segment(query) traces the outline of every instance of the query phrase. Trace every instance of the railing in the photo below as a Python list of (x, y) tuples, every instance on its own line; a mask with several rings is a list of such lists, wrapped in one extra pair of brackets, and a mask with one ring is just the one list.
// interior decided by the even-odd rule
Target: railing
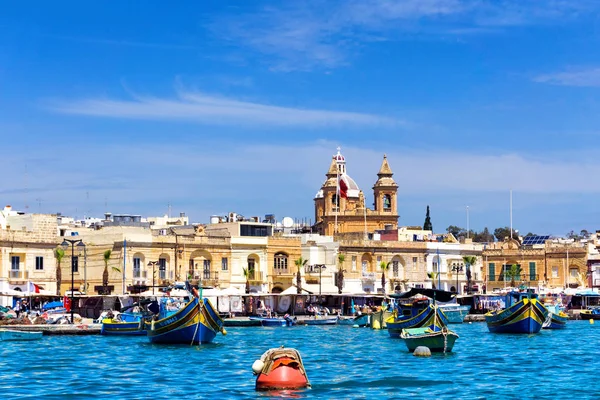
[(310, 274), (314, 274), (318, 275), (319, 273), (323, 274), (327, 269), (325, 265), (321, 265), (317, 264), (318, 265), (306, 265), (304, 268), (305, 273)]
[(262, 282), (263, 280), (263, 273), (260, 271), (250, 271), (248, 275), (248, 280), (251, 281), (257, 282)]
[(274, 268), (273, 271), (275, 274), (280, 275), (287, 275), (295, 273), (293, 272), (288, 268)]
[(18, 280), (27, 279), (28, 277), (28, 275), (26, 271), (18, 270), (10, 270), (9, 278), (14, 280)]
[(362, 272), (361, 277), (364, 280), (368, 280), (373, 281), (377, 278), (376, 277), (374, 272)]
[[(512, 282), (513, 278), (510, 274), (499, 274), (497, 275), (487, 275), (487, 280), (490, 282)], [(514, 276), (514, 282), (518, 282), (539, 281), (539, 275), (537, 274), (533, 275), (529, 274), (523, 274)]]

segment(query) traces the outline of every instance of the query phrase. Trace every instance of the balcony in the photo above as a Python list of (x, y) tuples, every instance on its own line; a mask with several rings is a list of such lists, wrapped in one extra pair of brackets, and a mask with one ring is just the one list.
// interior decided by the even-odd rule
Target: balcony
[(253, 270), (249, 272), (248, 277), (248, 281), (251, 283), (262, 283), (263, 281), (263, 273), (260, 271), (255, 271)]
[(373, 272), (362, 272), (361, 277), (362, 280), (365, 281), (375, 281), (376, 277), (376, 274)]
[[(512, 282), (512, 277), (507, 274), (501, 274), (499, 275), (487, 275), (487, 280), (490, 282)], [(517, 283), (524, 282), (531, 282), (539, 280), (539, 275), (535, 274), (536, 275), (526, 274), (522, 274), (519, 276), (515, 276), (513, 280)]]
[(327, 272), (327, 268), (325, 265), (321, 264), (317, 264), (313, 265), (305, 265), (304, 270), (305, 274), (312, 275), (317, 275), (325, 273), (326, 270)]
[(217, 271), (203, 271), (200, 276), (200, 281), (199, 283), (203, 285), (214, 286), (218, 285), (219, 281), (219, 272)]
[(28, 275), (27, 271), (19, 270), (10, 270), (9, 275), (9, 279), (12, 280), (24, 280), (28, 279)]

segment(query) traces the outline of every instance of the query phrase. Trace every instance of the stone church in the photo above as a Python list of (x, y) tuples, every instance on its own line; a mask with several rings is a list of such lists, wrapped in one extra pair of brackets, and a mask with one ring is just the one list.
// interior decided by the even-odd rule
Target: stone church
[(374, 203), (374, 209), (367, 208), (364, 194), (353, 179), (347, 174), (345, 157), (341, 154), (339, 147), (337, 154), (333, 156), (328, 170), (326, 174), (326, 179), (314, 198), (315, 206), (315, 227), (317, 232), (323, 235), (331, 235), (353, 233), (362, 233), (366, 236), (371, 231), (389, 229), (397, 229), (398, 225), (397, 196), (398, 185), (394, 181), (392, 172), (385, 154), (378, 174), (378, 178), (373, 187)]

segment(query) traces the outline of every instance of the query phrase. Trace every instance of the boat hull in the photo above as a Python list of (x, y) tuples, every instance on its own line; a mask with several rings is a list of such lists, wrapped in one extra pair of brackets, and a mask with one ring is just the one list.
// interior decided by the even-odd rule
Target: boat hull
[(409, 351), (414, 352), (417, 347), (422, 346), (429, 348), (431, 352), (451, 352), (455, 343), (459, 336), (455, 333), (453, 331), (447, 330), (430, 331), (429, 329), (416, 328), (412, 329), (404, 329), (400, 336), (404, 341)]
[(489, 331), (493, 333), (520, 333), (531, 334), (538, 333), (541, 329), (543, 324), (546, 320), (549, 311), (535, 298), (531, 299), (524, 298), (513, 305), (500, 311), (487, 313), (485, 317)]
[(247, 319), (224, 319), (224, 326), (231, 327), (239, 327), (258, 326), (262, 326), (261, 321), (257, 320)]
[(582, 320), (591, 320), (589, 319), (596, 320), (600, 320), (600, 314), (596, 314), (588, 312), (582, 311), (579, 315)]
[(408, 329), (428, 326), (434, 324), (434, 323), (442, 327), (448, 325), (448, 318), (436, 307), (429, 305), (420, 312), (420, 313), (413, 317), (404, 317), (396, 318), (393, 316), (389, 318), (386, 322), (389, 335), (393, 338), (399, 338), (403, 329)]
[(270, 318), (254, 317), (250, 317), (249, 316), (250, 320), (260, 321), (261, 325), (265, 327), (284, 327), (296, 325), (292, 319), (288, 318)]
[(208, 299), (204, 299), (202, 307), (196, 297), (181, 309), (172, 315), (162, 319), (146, 324), (148, 337), (151, 343), (170, 344), (192, 344), (209, 343), (213, 341), (219, 331), (223, 332), (223, 322)]
[(470, 310), (471, 306), (467, 305), (465, 306), (455, 306), (450, 308), (440, 307), (441, 310), (447, 318), (450, 324), (458, 324), (463, 323), (465, 318), (468, 314)]
[(338, 320), (337, 318), (320, 318), (315, 319), (307, 319), (303, 322), (307, 325), (336, 325)]
[(353, 317), (347, 318), (338, 318), (337, 325), (353, 326), (357, 325), (355, 326), (363, 327), (367, 326), (369, 323), (369, 315), (365, 314), (352, 318)]
[(0, 330), (0, 341), (25, 341), (38, 340), (42, 338), (44, 332), (23, 331), (4, 329)]
[(101, 331), (100, 333), (103, 335), (146, 335), (147, 333), (145, 329), (144, 322), (141, 320), (137, 322), (112, 322), (112, 320), (106, 320), (102, 322)]

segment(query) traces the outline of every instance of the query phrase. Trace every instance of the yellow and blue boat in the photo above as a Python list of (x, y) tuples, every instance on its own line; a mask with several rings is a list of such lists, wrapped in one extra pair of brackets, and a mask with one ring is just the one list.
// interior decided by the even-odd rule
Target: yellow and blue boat
[(146, 323), (147, 335), (151, 343), (172, 344), (190, 344), (211, 343), (219, 332), (226, 334), (222, 320), (213, 306), (208, 299), (199, 300), (195, 293), (188, 302), (174, 298), (165, 298), (161, 299), (160, 309), (159, 313), (150, 323)]
[(445, 326), (450, 322), (446, 316), (435, 303), (436, 300), (446, 302), (451, 300), (454, 294), (446, 291), (433, 289), (413, 288), (407, 292), (399, 294), (393, 294), (389, 296), (398, 300), (413, 297), (419, 295), (425, 296), (433, 300), (433, 303), (428, 300), (422, 301), (416, 301), (410, 305), (402, 305), (398, 304), (395, 309), (394, 314), (385, 321), (390, 337), (395, 338), (400, 338), (403, 329), (408, 329), (426, 327), (436, 324), (440, 328)]
[(548, 310), (540, 301), (535, 293), (525, 292), (511, 292), (506, 295), (505, 302), (505, 308), (488, 312), (485, 316), (486, 321), (489, 331), (493, 333), (524, 333), (529, 334), (538, 333), (541, 329), (548, 316)]
[(145, 324), (144, 319), (150, 317), (141, 313), (126, 312), (118, 314), (115, 318), (107, 318), (102, 320), (101, 331), (101, 335), (146, 335)]
[(559, 305), (555, 304), (546, 304), (545, 306), (549, 312), (546, 320), (543, 325), (543, 329), (561, 329), (566, 327), (566, 323), (569, 318), (568, 316), (562, 309)]

